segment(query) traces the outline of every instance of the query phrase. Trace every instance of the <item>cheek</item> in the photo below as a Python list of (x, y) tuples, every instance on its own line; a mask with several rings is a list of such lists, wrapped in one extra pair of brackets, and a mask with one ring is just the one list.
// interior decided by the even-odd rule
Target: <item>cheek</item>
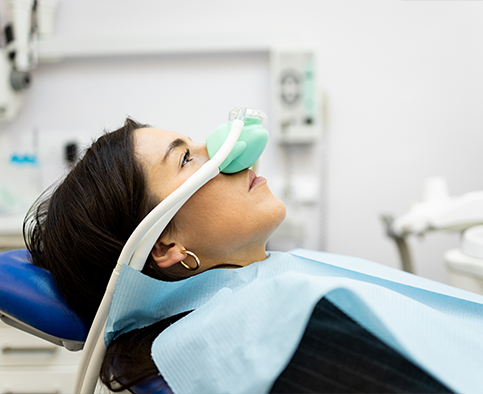
[(224, 224), (228, 220), (233, 219), (233, 213), (235, 209), (233, 202), (227, 190), (221, 190), (211, 187), (213, 185), (207, 184), (188, 200), (180, 210), (177, 215), (177, 219), (183, 229), (191, 233), (197, 230), (205, 232), (204, 236), (211, 235), (216, 230), (221, 231), (220, 226)]
[(237, 227), (244, 227), (239, 225), (247, 215), (247, 211), (250, 207), (246, 193), (244, 196), (241, 187), (235, 182), (231, 182), (221, 178), (215, 178), (209, 182), (189, 199), (176, 215), (176, 224), (181, 233), (188, 236), (183, 238), (192, 240), (197, 237), (215, 241), (216, 238), (230, 238), (239, 235), (239, 231), (236, 231)]
[(268, 238), (283, 220), (285, 216), (285, 205), (271, 193), (267, 186), (261, 186), (262, 189), (253, 194), (248, 193), (236, 184), (218, 183), (213, 181), (207, 184), (186, 203), (177, 214), (176, 219), (181, 241), (185, 243), (186, 247), (200, 248), (207, 247), (220, 247), (229, 249), (230, 245), (241, 245), (253, 239)]

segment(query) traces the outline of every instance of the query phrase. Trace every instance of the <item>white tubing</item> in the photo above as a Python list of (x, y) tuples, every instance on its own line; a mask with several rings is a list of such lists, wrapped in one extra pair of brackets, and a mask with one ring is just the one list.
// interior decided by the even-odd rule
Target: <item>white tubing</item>
[(108, 284), (107, 288), (89, 332), (77, 371), (74, 386), (74, 394), (93, 394), (106, 348), (104, 341), (104, 331), (115, 287), (122, 265), (127, 264), (138, 270), (142, 270), (145, 262), (153, 246), (169, 222), (185, 202), (200, 188), (219, 173), (218, 168), (228, 156), (238, 140), (244, 124), (242, 120), (234, 119), (230, 132), (222, 146), (215, 155), (179, 187), (152, 210), (141, 222), (134, 231), (124, 246)]
[(203, 166), (177, 189), (157, 206), (158, 210), (150, 221), (151, 225), (149, 229), (139, 241), (131, 260), (128, 264), (133, 268), (139, 271), (143, 269), (146, 260), (153, 246), (167, 225), (185, 202), (202, 186), (208, 181), (215, 177), (219, 172), (217, 167), (213, 168), (210, 161)]
[[(76, 373), (73, 392), (77, 394), (92, 394), (96, 384), (92, 387), (89, 383), (94, 379), (96, 382), (99, 375), (100, 365), (104, 356), (106, 348), (104, 342), (104, 330), (110, 305), (118, 278), (120, 270), (120, 266), (116, 266), (112, 273), (102, 300), (88, 334)], [(92, 368), (97, 365), (97, 369)], [(91, 377), (95, 374), (95, 378)], [(96, 361), (96, 356), (98, 357)]]
[(95, 388), (99, 378), (99, 375), (103, 360), (107, 349), (105, 345), (104, 338), (105, 322), (100, 333), (98, 337), (93, 350), (90, 362), (87, 366), (87, 369), (80, 389), (80, 393), (84, 394), (90, 394), (94, 393)]

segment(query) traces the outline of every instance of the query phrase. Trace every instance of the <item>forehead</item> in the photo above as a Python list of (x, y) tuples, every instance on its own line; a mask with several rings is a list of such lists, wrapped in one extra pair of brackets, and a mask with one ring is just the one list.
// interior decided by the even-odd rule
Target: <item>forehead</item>
[(176, 140), (188, 141), (186, 137), (178, 133), (161, 129), (153, 128), (143, 128), (134, 131), (133, 137), (134, 141), (134, 152), (136, 157), (145, 165), (152, 165), (160, 162), (160, 158), (164, 157), (168, 151), (171, 151), (170, 146)]
[(174, 139), (179, 138), (184, 138), (183, 136), (177, 133), (170, 131), (161, 129), (153, 128), (142, 128), (134, 131), (134, 144), (135, 154), (143, 156), (148, 155), (154, 153), (159, 153), (161, 148), (162, 149), (166, 150), (169, 145)]
[(134, 131), (133, 135), (134, 143), (134, 154), (142, 165), (147, 173), (148, 179), (152, 176), (158, 175), (157, 172), (162, 170), (162, 159), (165, 155), (171, 142), (178, 138), (183, 138), (183, 136), (177, 133), (161, 129), (153, 128), (142, 128)]

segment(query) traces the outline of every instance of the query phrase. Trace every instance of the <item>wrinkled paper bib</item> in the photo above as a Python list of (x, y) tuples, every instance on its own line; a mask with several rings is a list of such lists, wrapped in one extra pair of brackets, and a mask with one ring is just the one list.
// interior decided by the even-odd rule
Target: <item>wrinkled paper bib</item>
[(361, 259), (305, 250), (298, 250), (291, 253), (271, 252), (266, 260), (238, 269), (222, 269), (212, 270), (182, 281), (166, 282), (152, 279), (127, 266), (123, 267), (115, 290), (105, 334), (106, 345), (124, 332), (147, 326), (167, 317), (190, 310), (194, 311), (162, 332), (153, 343), (152, 356), (161, 374), (175, 393), (264, 393), (269, 391), (274, 381), (288, 364), (300, 341), (315, 304), (324, 296), (365, 328), (455, 391), (462, 393), (480, 393), (483, 382), (483, 297)]

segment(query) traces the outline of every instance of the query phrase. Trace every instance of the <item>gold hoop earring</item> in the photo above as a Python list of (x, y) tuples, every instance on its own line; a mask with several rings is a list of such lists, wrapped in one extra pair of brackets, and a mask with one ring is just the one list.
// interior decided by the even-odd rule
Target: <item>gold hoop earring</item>
[(194, 268), (193, 268), (188, 265), (183, 261), (180, 261), (180, 263), (185, 269), (193, 271), (198, 270), (200, 267), (201, 266), (199, 258), (193, 252), (186, 250), (181, 250), (181, 253), (189, 255), (196, 261), (197, 266)]

